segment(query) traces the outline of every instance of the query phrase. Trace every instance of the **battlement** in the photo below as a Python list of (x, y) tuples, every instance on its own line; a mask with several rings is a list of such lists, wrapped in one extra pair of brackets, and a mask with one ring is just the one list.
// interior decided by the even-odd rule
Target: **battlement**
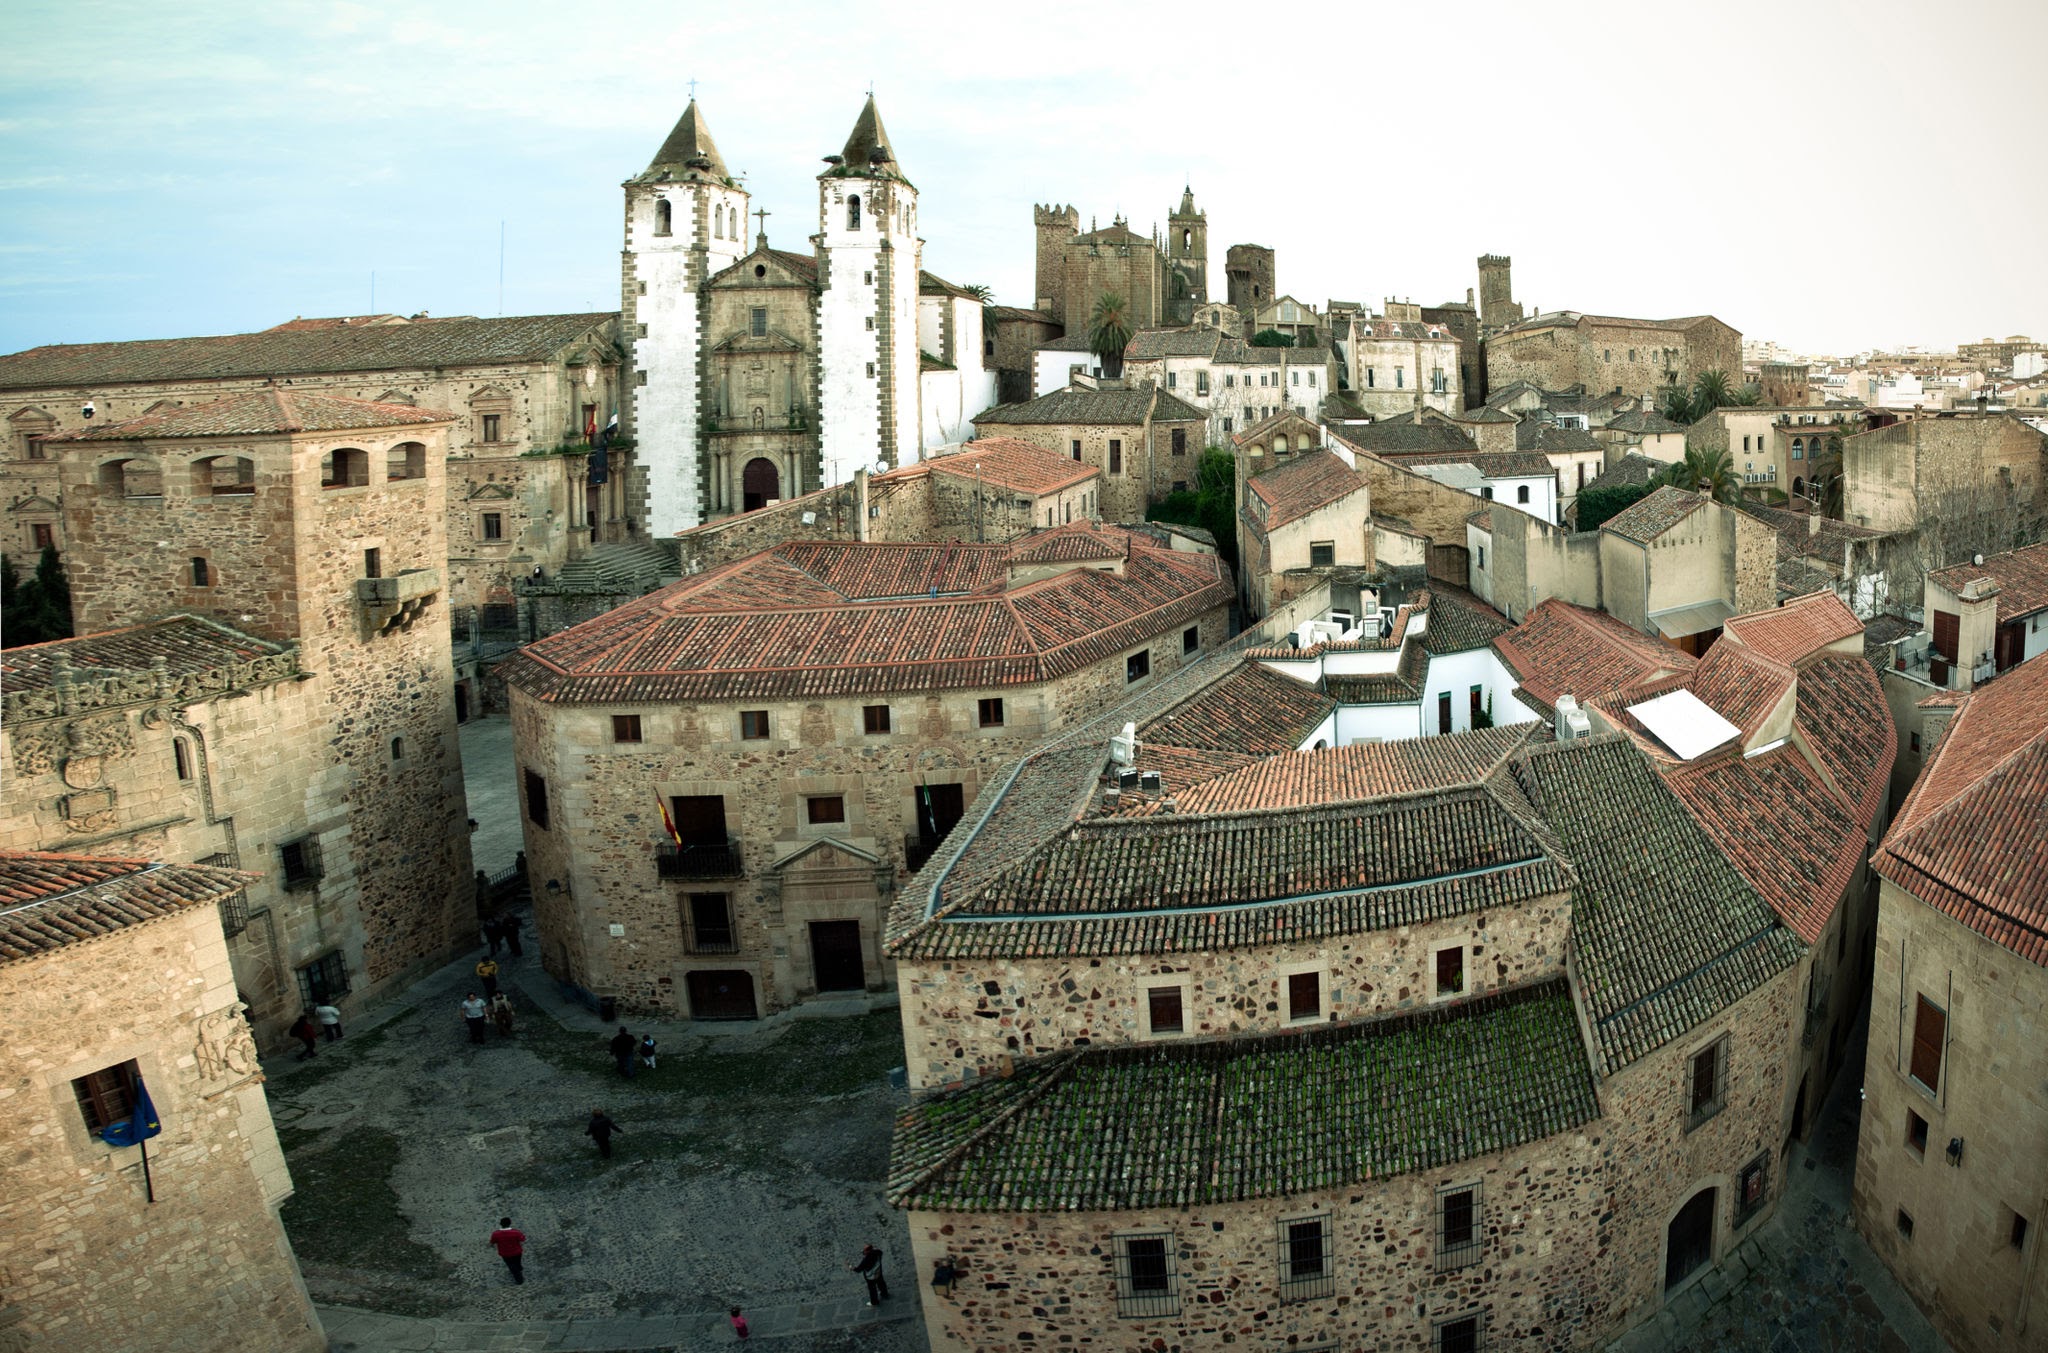
[(1478, 267), (1483, 270), (1494, 269), (1506, 269), (1511, 267), (1511, 256), (1486, 254), (1479, 257), (1477, 261)]
[(1039, 227), (1064, 226), (1078, 233), (1079, 218), (1077, 209), (1071, 205), (1046, 205), (1034, 204), (1034, 225)]

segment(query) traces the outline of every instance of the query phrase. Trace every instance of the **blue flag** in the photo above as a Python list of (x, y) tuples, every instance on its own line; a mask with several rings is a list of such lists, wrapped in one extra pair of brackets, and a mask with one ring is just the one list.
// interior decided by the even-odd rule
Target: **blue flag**
[(134, 1145), (160, 1134), (161, 1126), (145, 1085), (139, 1073), (136, 1078), (134, 1111), (129, 1119), (109, 1124), (103, 1127), (101, 1134), (103, 1140), (110, 1145), (119, 1146)]

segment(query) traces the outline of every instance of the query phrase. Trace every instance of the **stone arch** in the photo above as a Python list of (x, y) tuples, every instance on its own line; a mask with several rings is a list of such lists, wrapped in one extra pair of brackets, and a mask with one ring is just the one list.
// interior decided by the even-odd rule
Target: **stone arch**
[(1661, 1291), (1666, 1297), (1712, 1267), (1727, 1237), (1722, 1215), (1731, 1192), (1727, 1175), (1712, 1175), (1696, 1179), (1678, 1196), (1678, 1201), (1668, 1208), (1662, 1222), (1662, 1268)]
[(779, 486), (780, 474), (773, 461), (763, 457), (756, 457), (746, 463), (742, 473), (743, 511), (754, 511), (781, 497)]
[(655, 207), (655, 220), (654, 233), (658, 235), (671, 235), (672, 206), (667, 198), (658, 198)]
[(847, 229), (852, 230), (857, 230), (861, 228), (861, 201), (858, 194), (850, 194), (847, 200)]
[(1803, 477), (1795, 477), (1793, 484), (1793, 495), (1801, 497), (1805, 497), (1805, 482)]
[(328, 489), (356, 487), (368, 484), (368, 455), (361, 448), (341, 447), (332, 449), (323, 455), (321, 466), (321, 487)]
[(195, 459), (190, 466), (190, 492), (196, 498), (215, 496), (246, 496), (255, 494), (255, 463), (250, 457), (227, 453)]
[(132, 455), (113, 458), (102, 462), (98, 468), (98, 484), (102, 496), (134, 501), (161, 503), (164, 491), (162, 470), (158, 461), (150, 456)]
[(388, 481), (398, 481), (422, 479), (426, 476), (426, 447), (417, 441), (407, 441), (393, 446), (386, 451), (386, 477)]

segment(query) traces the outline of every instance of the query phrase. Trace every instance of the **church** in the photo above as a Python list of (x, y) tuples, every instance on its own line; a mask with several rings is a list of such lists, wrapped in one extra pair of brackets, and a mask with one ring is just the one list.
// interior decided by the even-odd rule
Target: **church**
[(643, 521), (656, 537), (851, 479), (856, 471), (912, 464), (959, 419), (924, 417), (926, 402), (978, 409), (994, 402), (992, 377), (983, 372), (980, 305), (963, 290), (921, 273), (917, 190), (904, 174), (871, 95), (842, 147), (818, 177), (818, 222), (809, 253), (770, 247), (765, 212), (750, 213), (748, 191), (728, 170), (694, 97), (646, 169), (626, 183), (621, 322), (628, 358), (626, 430), (635, 436), (644, 484)]

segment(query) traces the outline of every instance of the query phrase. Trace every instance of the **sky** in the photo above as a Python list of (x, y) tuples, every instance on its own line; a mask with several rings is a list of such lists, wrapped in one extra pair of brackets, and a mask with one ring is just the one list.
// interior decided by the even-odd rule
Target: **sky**
[(1541, 3), (1164, 4), (1033, 7), (895, 3), (561, 3), (11, 0), (0, 8), (0, 352), (49, 343), (242, 332), (302, 316), (381, 312), (490, 315), (617, 309), (623, 180), (644, 168), (696, 88), (703, 116), (778, 247), (802, 249), (818, 225), (816, 173), (844, 141), (871, 86), (918, 206), (926, 269), (1020, 306), (1033, 303), (1033, 203), (1073, 203), (1085, 225), (1121, 214), (1146, 233), (1192, 188), (1209, 221), (1212, 294), (1221, 296), (1225, 247), (1251, 241), (1276, 249), (1279, 290), (1305, 301), (1463, 300), (1481, 252), (1513, 256), (1515, 296), (1526, 305), (1655, 318), (1711, 312), (1751, 337), (1825, 353), (2048, 332), (2048, 3), (1779, 0), (1679, 5)]

